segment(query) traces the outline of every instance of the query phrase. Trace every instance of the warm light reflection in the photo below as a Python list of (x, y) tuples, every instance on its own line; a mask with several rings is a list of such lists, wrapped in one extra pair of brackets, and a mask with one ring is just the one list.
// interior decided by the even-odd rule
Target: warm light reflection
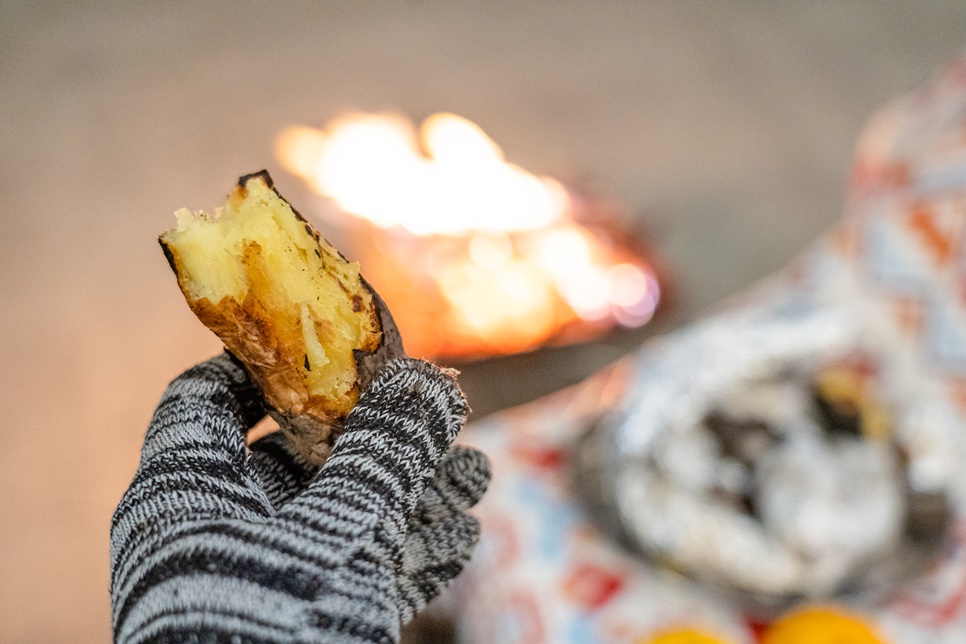
[(407, 118), (390, 114), (351, 114), (333, 121), (324, 130), (294, 125), (281, 133), (275, 143), (282, 164), (331, 201), (336, 208), (376, 227), (359, 233), (354, 242), (367, 276), (390, 305), (412, 354), (427, 356), (505, 353), (525, 350), (580, 327), (603, 329), (615, 323), (634, 328), (650, 320), (658, 301), (657, 282), (649, 266), (573, 220), (573, 200), (565, 188), (553, 179), (534, 175), (506, 161), (502, 149), (477, 125), (454, 114), (442, 113), (428, 117), (418, 129)]

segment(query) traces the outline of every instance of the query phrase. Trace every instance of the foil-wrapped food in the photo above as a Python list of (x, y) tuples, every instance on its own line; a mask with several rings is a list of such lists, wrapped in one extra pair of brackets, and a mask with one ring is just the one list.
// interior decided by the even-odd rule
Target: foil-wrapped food
[(801, 293), (778, 291), (754, 304), (736, 307), (645, 347), (637, 359), (633, 386), (620, 408), (596, 424), (575, 450), (579, 491), (604, 526), (627, 545), (663, 565), (735, 592), (754, 608), (778, 610), (798, 601), (848, 596), (874, 597), (923, 568), (942, 543), (951, 519), (946, 490), (953, 473), (943, 459), (943, 442), (922, 429), (922, 392), (912, 396), (886, 326), (876, 324), (876, 316), (837, 305), (827, 307)]

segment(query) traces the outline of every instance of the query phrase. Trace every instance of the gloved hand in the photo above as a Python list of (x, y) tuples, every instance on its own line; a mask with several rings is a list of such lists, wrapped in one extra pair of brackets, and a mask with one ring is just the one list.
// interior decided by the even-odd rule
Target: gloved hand
[(111, 591), (115, 640), (119, 642), (398, 642), (400, 627), (457, 575), (467, 561), (479, 535), (479, 524), (463, 512), (479, 500), (489, 481), (489, 464), (482, 452), (450, 445), (465, 420), (468, 407), (453, 378), (429, 363), (405, 358), (390, 363), (360, 398), (326, 464), (319, 471), (299, 459), (279, 432), (245, 447), (246, 432), (265, 414), (261, 397), (241, 368), (226, 353), (188, 370), (168, 387), (148, 430), (137, 475), (115, 511), (111, 529)]

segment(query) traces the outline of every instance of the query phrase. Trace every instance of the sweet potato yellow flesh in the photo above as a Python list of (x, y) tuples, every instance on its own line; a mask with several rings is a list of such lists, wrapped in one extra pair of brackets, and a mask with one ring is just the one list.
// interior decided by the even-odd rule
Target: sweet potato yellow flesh
[(308, 415), (321, 423), (340, 421), (354, 405), (359, 393), (357, 352), (373, 352), (380, 344), (381, 328), (372, 294), (360, 277), (358, 264), (348, 262), (316, 232), (273, 190), (267, 173), (243, 177), (223, 208), (212, 215), (179, 210), (177, 228), (162, 235), (161, 240), (190, 307), (247, 367), (271, 406), (289, 418)]

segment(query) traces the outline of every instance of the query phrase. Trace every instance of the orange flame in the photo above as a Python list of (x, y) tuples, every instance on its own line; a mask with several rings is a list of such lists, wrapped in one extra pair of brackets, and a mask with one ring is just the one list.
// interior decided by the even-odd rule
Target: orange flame
[(566, 191), (553, 179), (537, 177), (504, 160), (503, 152), (477, 125), (457, 115), (441, 113), (428, 117), (417, 134), (409, 121), (390, 115), (354, 114), (334, 121), (326, 131), (302, 127), (287, 128), (278, 138), (278, 154), (287, 169), (308, 181), (319, 193), (331, 197), (341, 210), (385, 228), (400, 226), (415, 234), (461, 234), (473, 231), (516, 231), (544, 227), (562, 218), (567, 205)]
[(638, 259), (621, 255), (605, 241), (571, 219), (572, 203), (568, 192), (555, 180), (534, 175), (506, 161), (502, 149), (475, 124), (454, 114), (440, 113), (428, 118), (417, 131), (410, 121), (397, 115), (354, 114), (332, 121), (325, 130), (296, 126), (285, 129), (277, 139), (277, 153), (284, 166), (334, 203), (337, 208), (375, 226), (379, 234), (360, 235), (356, 241), (367, 275), (391, 307), (412, 354), (428, 356), (506, 353), (528, 349), (579, 324), (599, 329), (615, 323), (634, 328), (650, 320), (658, 301), (658, 284), (650, 268)]

